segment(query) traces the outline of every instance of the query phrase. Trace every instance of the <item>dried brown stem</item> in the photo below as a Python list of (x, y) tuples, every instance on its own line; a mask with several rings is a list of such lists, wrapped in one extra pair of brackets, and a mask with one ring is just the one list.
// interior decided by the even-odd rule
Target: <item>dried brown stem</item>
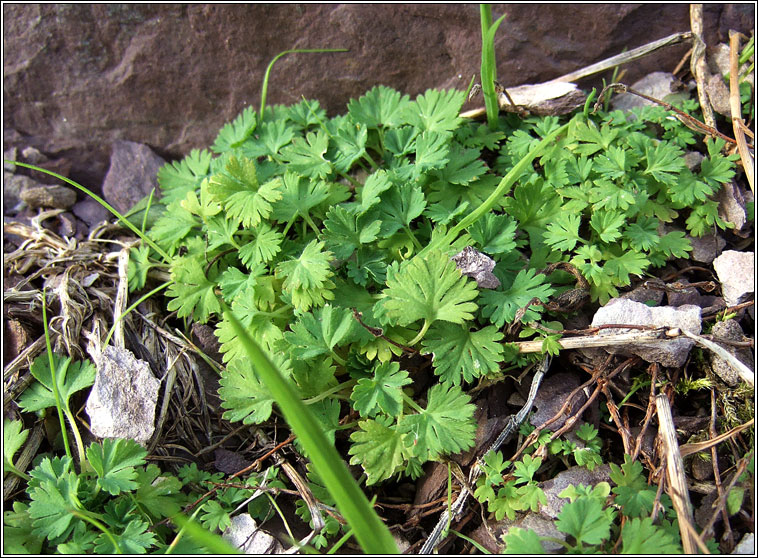
[(745, 127), (744, 122), (741, 117), (741, 107), (739, 89), (738, 60), (739, 50), (740, 34), (730, 30), (729, 36), (730, 40), (730, 106), (734, 133), (743, 168), (750, 188), (754, 193), (754, 160), (748, 148), (745, 136)]
[(691, 527), (693, 519), (692, 511), (682, 458), (679, 448), (669, 400), (665, 395), (659, 394), (656, 398), (656, 403), (659, 425), (659, 434), (663, 442), (663, 447), (665, 456), (668, 485), (668, 492), (677, 515), (678, 519), (683, 548), (686, 554), (695, 554), (698, 546), (697, 535), (693, 533)]

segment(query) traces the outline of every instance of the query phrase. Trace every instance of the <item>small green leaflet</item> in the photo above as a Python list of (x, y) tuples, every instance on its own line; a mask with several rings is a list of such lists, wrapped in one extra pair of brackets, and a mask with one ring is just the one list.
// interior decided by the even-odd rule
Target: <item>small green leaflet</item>
[(379, 170), (369, 176), (366, 180), (364, 185), (360, 191), (360, 209), (359, 213), (362, 214), (381, 202), (380, 195), (391, 187), (392, 183), (387, 176), (387, 172), (383, 170)]
[(313, 306), (322, 306), (326, 300), (331, 300), (335, 297), (331, 291), (335, 285), (330, 279), (334, 274), (329, 263), (332, 258), (332, 253), (324, 250), (324, 243), (313, 240), (305, 246), (299, 258), (294, 258), (281, 262), (276, 268), (275, 273), (277, 277), (285, 277), (282, 286), (284, 292), (292, 296), (292, 303), (298, 311), (307, 311)]
[(492, 257), (510, 252), (516, 248), (515, 238), (516, 230), (516, 223), (514, 219), (508, 215), (491, 213), (487, 213), (473, 224), (467, 230), (471, 236), (479, 245), (482, 252)]
[(154, 464), (150, 464), (145, 467), (138, 467), (136, 480), (138, 487), (133, 497), (135, 502), (149, 513), (155, 519), (173, 516), (180, 511), (180, 506), (177, 502), (177, 495), (183, 484), (173, 475), (163, 472)]
[[(508, 288), (501, 287), (497, 290), (486, 289), (482, 292), (481, 297), (483, 305), (482, 314), (489, 319), (500, 329), (505, 323), (511, 323), (514, 319), (518, 310), (529, 303), (534, 297), (543, 303), (556, 291), (546, 281), (545, 275), (536, 273), (534, 269), (520, 270)], [(531, 305), (522, 318), (524, 323), (534, 320), (539, 316), (541, 310), (539, 306)]]
[(282, 195), (280, 189), (281, 181), (276, 179), (259, 186), (254, 161), (244, 157), (240, 159), (232, 155), (227, 164), (224, 173), (217, 174), (211, 177), (208, 190), (212, 197), (224, 207), (227, 216), (240, 219), (244, 227), (254, 227), (269, 216), (272, 210), (272, 203), (280, 199)]
[(298, 216), (307, 220), (311, 209), (326, 200), (329, 195), (329, 189), (325, 181), (309, 180), (288, 171), (283, 175), (283, 186), (281, 190), (281, 197), (274, 205), (271, 217), (277, 221), (284, 222), (293, 220)]
[(59, 537), (70, 531), (79, 520), (71, 512), (75, 510), (80, 511), (82, 507), (77, 497), (80, 480), (79, 476), (71, 469), (71, 459), (66, 456), (62, 458), (44, 458), (41, 463), (30, 472), (33, 479), (30, 483), (30, 489), (31, 503), (29, 507), (29, 515), (33, 520), (33, 533), (51, 539)]
[(434, 372), (441, 377), (441, 381), (459, 385), (463, 382), (470, 382), (479, 377), (498, 371), (499, 365), (503, 360), (503, 346), (501, 342), (503, 335), (495, 326), (488, 326), (479, 330), (470, 330), (467, 324), (460, 325), (443, 322), (438, 322), (431, 327), (422, 342), (426, 354), (433, 353)]
[(425, 131), (416, 139), (416, 146), (415, 161), (413, 169), (413, 174), (414, 178), (418, 178), (423, 174), (433, 169), (439, 169), (447, 165), (448, 161), (449, 146), (451, 135), (449, 134), (436, 133)]
[(413, 383), (405, 370), (401, 370), (398, 362), (387, 362), (374, 365), (373, 378), (363, 378), (359, 379), (351, 394), (351, 399), (354, 403), (355, 409), (359, 411), (361, 417), (372, 417), (381, 411), (392, 417), (398, 416), (402, 410), (402, 396), (401, 392), (402, 386)]
[(353, 208), (347, 209), (336, 205), (331, 207), (323, 224), (325, 229), (322, 233), (321, 239), (325, 241), (327, 248), (334, 253), (335, 258), (343, 260), (349, 258), (361, 245), (370, 243), (377, 239), (381, 225), (380, 221), (360, 217)]
[(577, 243), (584, 242), (579, 235), (579, 227), (581, 223), (581, 215), (567, 212), (561, 212), (555, 218), (553, 222), (548, 224), (544, 237), (545, 242), (549, 244), (558, 250), (567, 251), (573, 250)]
[(383, 126), (395, 126), (401, 122), (400, 115), (410, 102), (408, 95), (403, 95), (392, 89), (381, 85), (374, 87), (358, 99), (351, 99), (348, 104), (348, 112), (355, 122), (364, 122), (368, 127), (377, 129)]
[(649, 517), (639, 518), (635, 517), (625, 522), (621, 530), (622, 554), (640, 555), (647, 554), (655, 555), (676, 554), (683, 554), (682, 547), (663, 528), (655, 526)]
[(262, 222), (257, 227), (243, 231), (242, 238), (244, 243), (239, 250), (239, 257), (243, 264), (250, 270), (255, 268), (262, 263), (267, 263), (274, 259), (281, 249), (281, 245), (284, 238), (283, 234), (277, 229), (273, 227), (266, 222)]
[(166, 206), (184, 199), (188, 191), (194, 191), (208, 174), (213, 156), (209, 151), (193, 149), (183, 160), (164, 165), (158, 171), (157, 178), (162, 193), (161, 200)]
[(409, 226), (412, 220), (420, 216), (423, 212), (426, 206), (424, 195), (420, 187), (411, 183), (404, 183), (395, 186), (384, 192), (381, 199), (382, 203), (378, 205), (376, 210), (369, 213), (372, 219), (375, 215), (381, 219), (381, 231), (380, 236), (387, 237), (393, 234), (398, 230)]
[(305, 139), (297, 137), (293, 139), (291, 144), (281, 149), (281, 157), (287, 163), (290, 170), (307, 177), (324, 179), (332, 172), (332, 164), (324, 156), (328, 147), (329, 139), (324, 131), (320, 130), (316, 132), (307, 132)]
[(13, 458), (15, 454), (25, 442), (29, 434), (30, 430), (23, 430), (23, 422), (19, 420), (9, 420), (5, 419), (3, 427), (3, 467), (4, 473), (8, 467), (15, 468)]
[(224, 125), (220, 131), (214, 143), (211, 148), (214, 152), (219, 153), (227, 152), (241, 145), (254, 131), (257, 123), (256, 113), (252, 106), (248, 106), (241, 112), (235, 120)]
[(472, 319), (477, 307), (473, 300), (478, 294), (476, 283), (465, 278), (450, 259), (440, 252), (432, 252), (424, 257), (415, 257), (402, 266), (397, 273), (387, 279), (387, 288), (382, 292), (383, 299), (380, 303), (384, 309), (388, 320), (399, 325), (408, 325), (420, 319), (430, 323), (441, 320), (459, 324)]
[(505, 546), (504, 553), (509, 554), (522, 555), (545, 554), (546, 552), (540, 541), (540, 537), (534, 531), (518, 527), (512, 527), (504, 537)]
[(564, 505), (555, 523), (556, 527), (561, 531), (572, 536), (581, 544), (596, 545), (608, 539), (610, 535), (610, 521), (604, 512), (602, 503), (597, 499), (584, 496)]
[(337, 345), (351, 343), (351, 332), (357, 324), (350, 310), (333, 306), (327, 304), (321, 308), (312, 312), (307, 312), (300, 316), (297, 322), (291, 325), (291, 331), (283, 333), (285, 338), (290, 344), (293, 357), (299, 359), (309, 359), (324, 354), (329, 354)]
[[(63, 406), (68, 410), (68, 401), (74, 393), (93, 385), (96, 374), (96, 367), (88, 360), (74, 361), (69, 357), (62, 357), (53, 353), (53, 362), (56, 372), (56, 383)], [(37, 381), (26, 389), (18, 399), (18, 404), (25, 412), (36, 412), (47, 408), (56, 406), (56, 400), (53, 391), (53, 382), (49, 358), (45, 352), (35, 358), (30, 368), (31, 374)]]
[(403, 431), (418, 439), (415, 445), (415, 455), (423, 461), (434, 460), (447, 453), (457, 453), (473, 446), (476, 427), (473, 417), (475, 407), (470, 402), (470, 397), (462, 391), (460, 387), (446, 384), (435, 384), (427, 394), (428, 401), (426, 409), (421, 413), (403, 416), (398, 424)]
[(221, 310), (219, 302), (214, 291), (216, 284), (216, 277), (207, 278), (204, 269), (196, 258), (188, 256), (176, 259), (172, 271), (172, 277), (173, 283), (167, 288), (167, 295), (173, 298), (168, 302), (168, 309), (172, 311), (177, 310), (177, 317), (191, 316), (198, 322), (205, 323), (213, 312), (218, 314)]
[(100, 444), (92, 444), (86, 451), (88, 461), (98, 476), (97, 483), (102, 489), (113, 495), (137, 489), (135, 467), (144, 464), (147, 451), (135, 441), (122, 439), (106, 439)]
[(407, 122), (420, 129), (432, 132), (450, 132), (459, 127), (461, 119), (458, 115), (465, 99), (465, 92), (456, 90), (441, 91), (429, 89), (423, 94), (418, 96), (415, 101), (409, 104), (406, 109), (404, 115)]
[[(259, 378), (254, 370), (251, 361), (244, 359), (234, 359), (227, 367), (225, 373), (220, 380), (219, 395), (222, 401), (222, 406), (228, 410), (223, 413), (223, 418), (232, 422), (242, 420), (244, 424), (258, 424), (267, 420), (271, 416), (274, 399), (265, 385)], [(289, 367), (278, 366), (280, 370), (289, 372)], [(280, 357), (273, 359), (281, 361)], [(273, 353), (274, 356), (281, 353)]]
[(367, 475), (367, 485), (375, 484), (389, 478), (399, 470), (412, 453), (410, 449), (409, 434), (400, 432), (396, 426), (392, 424), (393, 420), (389, 417), (380, 416), (375, 419), (369, 419), (358, 422), (360, 429), (351, 434), (350, 438), (353, 443), (348, 451), (351, 456), (350, 464), (355, 465), (360, 464), (363, 468)]

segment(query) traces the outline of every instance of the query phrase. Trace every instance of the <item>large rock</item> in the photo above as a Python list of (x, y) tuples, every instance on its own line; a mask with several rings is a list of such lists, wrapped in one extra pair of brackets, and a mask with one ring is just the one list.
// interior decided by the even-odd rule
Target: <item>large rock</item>
[[(431, 87), (464, 88), (479, 69), (480, 44), (479, 11), (476, 5), (386, 5), (334, 4), (317, 5), (100, 4), (3, 4), (4, 138), (9, 144), (32, 145), (51, 155), (65, 155), (73, 161), (72, 176), (90, 186), (98, 185), (107, 171), (110, 146), (117, 138), (151, 145), (165, 155), (184, 155), (192, 148), (209, 146), (221, 126), (248, 105), (259, 106), (261, 82), (268, 62), (278, 53), (291, 48), (342, 47), (350, 49), (348, 53), (288, 55), (277, 62), (269, 83), (269, 102), (290, 104), (304, 97), (318, 99), (331, 115), (344, 111), (347, 101), (379, 83), (416, 95)], [(508, 13), (496, 36), (499, 81), (508, 86), (545, 81), (664, 36), (689, 29), (689, 7), (683, 4), (543, 5), (493, 5), (493, 17)], [(753, 5), (705, 5), (706, 42), (710, 45), (726, 40), (729, 27), (749, 34), (753, 20)], [(627, 66), (629, 84), (654, 70), (673, 70), (689, 45), (677, 45)]]

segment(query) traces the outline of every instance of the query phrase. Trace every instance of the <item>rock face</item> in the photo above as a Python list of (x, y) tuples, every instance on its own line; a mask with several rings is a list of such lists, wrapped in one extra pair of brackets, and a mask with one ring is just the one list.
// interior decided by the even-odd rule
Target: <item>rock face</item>
[[(304, 97), (318, 99), (331, 115), (344, 111), (348, 100), (381, 83), (415, 96), (430, 87), (464, 88), (479, 69), (480, 42), (479, 13), (476, 5), (368, 5), (350, 4), (308, 5), (4, 4), (4, 147), (32, 145), (55, 158), (66, 157), (72, 162), (72, 177), (92, 187), (100, 183), (107, 170), (111, 143), (118, 138), (148, 144), (164, 155), (182, 156), (192, 148), (209, 146), (221, 126), (248, 105), (259, 106), (261, 84), (267, 64), (276, 54), (292, 48), (348, 47), (347, 53), (288, 55), (277, 62), (269, 82), (268, 102), (290, 104)], [(543, 5), (493, 5), (493, 17), (508, 13), (496, 36), (499, 81), (508, 86), (546, 81), (617, 53), (690, 28), (687, 4)], [(755, 7), (746, 5), (705, 5), (706, 42), (711, 45), (726, 40), (729, 27), (750, 34)], [(653, 70), (673, 69), (689, 46), (677, 45), (627, 67), (630, 83)]]

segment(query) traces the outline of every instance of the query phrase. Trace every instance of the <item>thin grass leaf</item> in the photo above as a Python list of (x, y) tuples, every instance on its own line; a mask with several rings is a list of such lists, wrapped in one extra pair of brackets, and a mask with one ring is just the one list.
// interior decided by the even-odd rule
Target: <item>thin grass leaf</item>
[(387, 527), (383, 524), (334, 448), (328, 441), (309, 409), (300, 400), (292, 387), (272, 364), (266, 355), (248, 334), (230, 310), (227, 307), (224, 311), (226, 318), (233, 326), (249, 358), (275, 398), (286, 420), (298, 438), (319, 475), (335, 500), (340, 511), (352, 528), (358, 541), (366, 553), (398, 553), (397, 547)]

